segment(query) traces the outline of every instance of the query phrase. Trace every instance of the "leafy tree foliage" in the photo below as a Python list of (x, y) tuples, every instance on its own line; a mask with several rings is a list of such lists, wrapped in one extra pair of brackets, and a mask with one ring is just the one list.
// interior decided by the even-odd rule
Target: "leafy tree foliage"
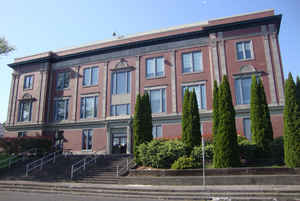
[(15, 50), (15, 48), (9, 45), (5, 38), (4, 37), (0, 37), (0, 55), (9, 53), (10, 52), (14, 50)]
[(192, 147), (191, 143), (190, 134), (192, 132), (191, 121), (190, 108), (191, 108), (190, 104), (190, 100), (191, 94), (189, 90), (185, 90), (183, 103), (182, 112), (182, 140), (188, 147)]

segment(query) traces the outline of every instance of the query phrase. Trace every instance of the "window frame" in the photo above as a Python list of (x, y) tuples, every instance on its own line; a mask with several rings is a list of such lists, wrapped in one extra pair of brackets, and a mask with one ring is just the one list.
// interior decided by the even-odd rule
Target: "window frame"
[[(159, 56), (155, 57), (152, 57), (146, 58), (145, 62), (146, 66), (145, 64), (146, 67), (145, 72), (145, 77), (148, 79), (160, 78), (165, 76), (165, 61), (164, 56)], [(154, 60), (154, 65), (155, 71), (154, 76), (149, 76), (148, 73), (148, 61), (150, 60)], [(163, 70), (163, 75), (156, 75), (158, 74), (157, 69), (158, 69), (157, 62), (158, 59), (162, 59), (162, 64), (163, 64), (162, 68)]]
[[(163, 129), (161, 124), (157, 125), (153, 125), (152, 128), (152, 135), (153, 139), (162, 138), (163, 136)], [(157, 133), (158, 128), (162, 129), (161, 130), (161, 136), (158, 136)], [(155, 129), (155, 133), (154, 131)]]
[(26, 131), (19, 131), (17, 134), (17, 138), (21, 138), (26, 137), (27, 133), (26, 135)]
[[(149, 94), (150, 104), (152, 105), (151, 103), (151, 91), (155, 91), (159, 90), (160, 92), (160, 112), (153, 112), (152, 106), (151, 107), (152, 113), (152, 114), (156, 114), (165, 113), (167, 112), (167, 102), (166, 91), (166, 87), (152, 87), (154, 88), (149, 88), (145, 89), (145, 93), (148, 93)], [(163, 102), (163, 98), (164, 96), (164, 104)], [(163, 96), (163, 91), (164, 91), (164, 95)]]
[[(80, 99), (80, 119), (94, 119), (98, 117), (99, 107), (98, 108), (99, 102), (99, 95), (90, 95), (86, 96), (81, 96)], [(89, 98), (93, 98), (93, 109), (92, 111), (93, 113), (91, 117), (87, 117), (86, 112), (86, 99)], [(84, 100), (84, 104), (83, 106), (82, 100)], [(84, 106), (84, 111), (82, 111), (82, 109)]]
[[(32, 119), (32, 102), (34, 101), (30, 100), (22, 100), (19, 102), (18, 117), (18, 122), (30, 122)], [(27, 121), (24, 117), (24, 104), (26, 103), (30, 104), (29, 107), (29, 117)]]
[[(130, 115), (131, 113), (130, 108), (131, 110), (130, 105), (130, 103), (126, 104), (116, 104), (110, 106), (110, 116), (123, 116)], [(124, 106), (126, 105), (126, 114), (123, 114), (117, 115), (117, 110), (116, 110), (118, 106)], [(115, 107), (114, 109), (112, 108)]]
[[(252, 139), (251, 124), (251, 120), (250, 117), (245, 117), (247, 118), (243, 118), (243, 127), (244, 135), (251, 143)], [(250, 140), (247, 136), (246, 133), (246, 129), (247, 129), (245, 125), (246, 125), (246, 121), (249, 121), (249, 126), (250, 126), (249, 130), (250, 134)]]
[[(84, 151), (88, 152), (93, 150), (93, 135), (94, 137), (93, 129), (83, 129), (82, 132), (81, 150)], [(85, 132), (87, 132), (87, 134), (85, 137)], [(89, 148), (89, 145), (91, 145), (91, 148)], [(84, 148), (85, 146), (85, 150)]]
[[(65, 71), (63, 72), (57, 72), (56, 75), (56, 90), (62, 90), (69, 89), (70, 87), (71, 72), (69, 71)], [(63, 74), (63, 87), (58, 87), (59, 74), (60, 75)], [(68, 75), (68, 79), (67, 82), (66, 82), (65, 78), (67, 78), (64, 76)], [(69, 86), (65, 87), (65, 83), (67, 83), (69, 84), (67, 85)]]
[[(60, 98), (58, 99), (54, 99), (54, 115), (53, 117), (54, 121), (63, 121), (68, 119), (69, 115), (69, 108), (70, 104), (69, 102), (69, 98)], [(58, 118), (57, 108), (58, 110), (57, 103), (60, 101), (64, 101), (64, 118), (62, 119), (58, 119), (57, 116)]]
[[(242, 76), (236, 77), (235, 76), (234, 81), (235, 97), (236, 105), (248, 105), (250, 104), (251, 94), (251, 89), (252, 79), (251, 75), (247, 75), (249, 76)], [(242, 84), (243, 82), (241, 81), (246, 79), (249, 79), (251, 82), (250, 86), (249, 103), (245, 103), (244, 93)], [(236, 82), (237, 80), (241, 80), (238, 82), (240, 82), (239, 89), (237, 89)], [(240, 98), (240, 99), (238, 102), (237, 91), (238, 90), (239, 90)], [(256, 76), (258, 80), (258, 78), (260, 77)], [(240, 100), (240, 104), (239, 102)]]
[[(184, 96), (184, 92), (185, 92), (184, 88), (187, 88), (199, 86), (200, 90), (200, 103), (198, 103), (198, 109), (201, 110), (206, 110), (207, 108), (207, 94), (206, 83), (204, 82), (197, 82), (199, 83), (195, 83), (183, 84), (181, 88), (182, 92), (182, 103), (183, 105)], [(205, 96), (203, 99), (202, 95), (202, 86), (203, 86), (205, 90), (204, 89)], [(202, 102), (205, 102), (204, 107), (202, 107)]]
[[(198, 73), (202, 72), (204, 71), (203, 62), (203, 52), (200, 50), (194, 50), (196, 51), (185, 52), (181, 53), (181, 61), (182, 67), (181, 69), (183, 74)], [(191, 71), (186, 72), (183, 70), (188, 68), (184, 68), (184, 55), (188, 55), (191, 54), (192, 58), (191, 57), (192, 67)], [(194, 58), (194, 54), (196, 53), (200, 53), (201, 58), (200, 61), (200, 67), (199, 71), (195, 71)]]
[[(97, 86), (99, 82), (99, 76), (100, 78), (99, 74), (100, 70), (99, 72), (99, 67), (97, 66), (90, 66), (92, 67), (88, 67), (84, 68), (82, 72), (83, 72), (82, 86), (85, 87)], [(98, 73), (96, 74), (97, 76), (97, 82), (95, 83), (93, 83), (93, 69), (97, 69)], [(90, 78), (88, 82), (89, 83), (85, 83), (85, 71), (88, 71), (86, 70), (90, 70), (89, 77), (90, 75)]]
[[(131, 71), (127, 70), (119, 70), (117, 71), (112, 71), (111, 74), (111, 95), (119, 95), (130, 94), (131, 92)], [(125, 78), (126, 77), (125, 81), (126, 85), (126, 93), (117, 92), (120, 91), (120, 88), (118, 91), (118, 83), (117, 79), (118, 73), (126, 73), (126, 74)]]
[[(241, 41), (236, 41), (235, 44), (236, 60), (238, 61), (242, 61), (253, 60), (255, 58), (254, 55), (253, 44), (252, 40), (239, 40)], [(243, 58), (241, 59), (238, 58), (238, 49), (237, 45), (240, 43), (243, 43)], [(251, 58), (246, 58), (245, 42), (246, 43), (249, 42), (250, 44), (250, 48)]]
[[(32, 90), (33, 89), (34, 79), (34, 75), (25, 75), (24, 77), (23, 90)], [(31, 78), (31, 84), (28, 88), (26, 84), (26, 82), (27, 84), (27, 78)]]

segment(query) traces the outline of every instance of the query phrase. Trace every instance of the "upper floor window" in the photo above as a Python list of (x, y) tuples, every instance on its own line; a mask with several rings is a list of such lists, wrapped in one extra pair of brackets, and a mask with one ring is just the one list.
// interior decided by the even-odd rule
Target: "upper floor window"
[(111, 112), (110, 110), (111, 116), (129, 115), (130, 113), (130, 104), (121, 104), (119, 105), (111, 105)]
[(154, 57), (156, 58), (152, 58), (146, 59), (146, 77), (149, 78), (159, 77), (164, 76), (164, 58), (162, 57)]
[(54, 118), (56, 121), (59, 120), (66, 120), (68, 117), (68, 112), (69, 100), (67, 99), (63, 99), (61, 100), (55, 100), (54, 107)]
[(250, 100), (251, 86), (251, 77), (240, 77), (235, 79), (235, 89), (236, 103), (237, 105), (242, 104), (250, 104)]
[(158, 138), (162, 137), (162, 126), (160, 125), (153, 125), (152, 130), (152, 134), (153, 138)]
[(126, 94), (130, 93), (130, 71), (114, 71), (116, 72), (112, 72), (112, 94)]
[(203, 71), (202, 56), (202, 52), (198, 51), (194, 52), (186, 53), (184, 53), (182, 55), (183, 73), (192, 72), (201, 72)]
[(160, 88), (162, 89), (152, 89), (148, 90), (148, 91), (150, 98), (151, 107), (152, 113), (158, 113), (165, 112), (166, 110), (166, 103), (165, 92), (165, 88)]
[(25, 131), (21, 131), (19, 132), (18, 133), (18, 137), (17, 135), (18, 138), (25, 137), (26, 137), (26, 132)]
[(58, 74), (57, 72), (56, 88), (56, 89), (60, 89), (58, 90), (69, 88), (70, 72), (59, 72)]
[(96, 85), (98, 84), (99, 68), (97, 67), (88, 67), (90, 68), (85, 68), (83, 71), (83, 86), (91, 86)]
[(237, 60), (244, 60), (251, 59), (253, 58), (252, 43), (251, 41), (243, 41), (241, 42), (237, 42), (236, 44)]
[(93, 133), (92, 129), (84, 129), (82, 135), (82, 150), (88, 151), (92, 150), (92, 145)]
[(244, 134), (246, 138), (247, 138), (250, 142), (252, 137), (251, 130), (251, 122), (250, 118), (244, 118), (243, 120)]
[(80, 117), (81, 118), (92, 118), (97, 117), (98, 105), (98, 96), (89, 96), (85, 97), (81, 97)]
[(25, 75), (24, 82), (24, 86), (23, 84), (24, 88), (25, 89), (32, 89), (33, 87), (33, 75), (27, 75), (26, 77)]
[(22, 122), (25, 121), (31, 121), (32, 111), (32, 101), (30, 100), (23, 100), (25, 101), (21, 101), (19, 105), (18, 121)]
[(195, 90), (195, 91), (197, 98), (198, 105), (199, 109), (206, 109), (206, 89), (205, 84), (197, 84), (199, 85), (194, 85), (184, 86), (182, 91), (183, 91), (182, 97), (183, 96), (184, 98), (184, 94), (185, 90), (187, 90), (191, 91)]

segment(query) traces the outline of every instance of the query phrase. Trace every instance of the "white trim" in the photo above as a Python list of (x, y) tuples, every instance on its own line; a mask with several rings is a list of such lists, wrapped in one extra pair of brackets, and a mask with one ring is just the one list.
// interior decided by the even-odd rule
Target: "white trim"
[(146, 86), (144, 87), (144, 91), (148, 90), (152, 90), (166, 88), (169, 86), (167, 85), (160, 85), (158, 86)]

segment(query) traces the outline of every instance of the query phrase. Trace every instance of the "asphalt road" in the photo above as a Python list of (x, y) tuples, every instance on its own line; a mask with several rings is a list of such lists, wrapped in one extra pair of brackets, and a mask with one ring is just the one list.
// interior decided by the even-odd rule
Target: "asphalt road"
[(100, 197), (88, 196), (80, 196), (70, 195), (50, 194), (29, 193), (17, 192), (10, 192), (0, 191), (0, 201), (156, 201), (152, 199), (147, 199), (143, 198), (143, 199), (123, 198), (109, 198), (98, 196)]

